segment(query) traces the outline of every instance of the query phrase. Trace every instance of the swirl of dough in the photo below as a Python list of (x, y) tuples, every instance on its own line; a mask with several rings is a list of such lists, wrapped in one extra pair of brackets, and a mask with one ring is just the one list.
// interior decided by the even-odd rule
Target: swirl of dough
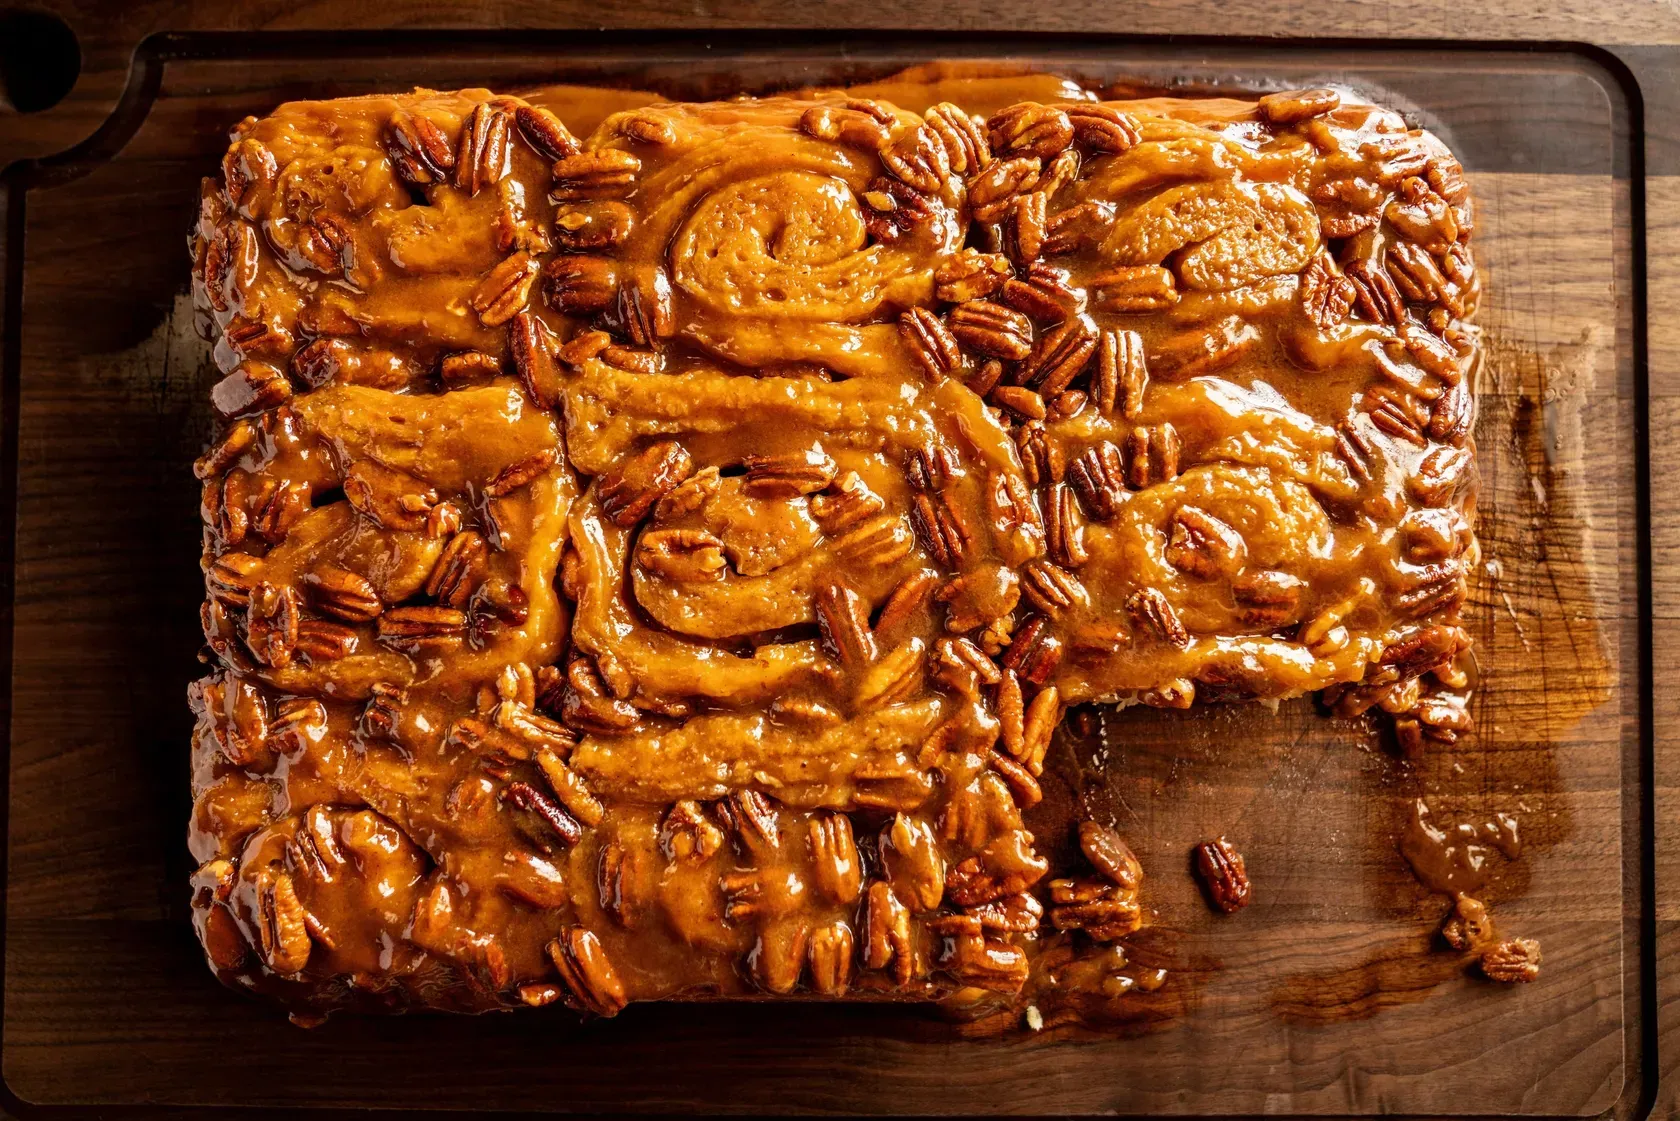
[[(876, 153), (813, 138), (799, 128), (805, 103), (771, 101), (743, 110), (726, 123), (696, 120), (678, 107), (649, 107), (637, 115), (658, 117), (672, 141), (652, 160), (637, 192), (647, 208), (621, 251), (626, 260), (664, 260), (676, 295), (690, 304), (677, 319), (684, 336), (731, 361), (752, 364), (813, 360), (852, 375), (889, 371), (901, 357), (895, 326), (881, 322), (897, 309), (931, 302), (934, 270), (963, 244), (959, 183), (949, 183), (939, 196), (915, 195), (918, 217), (884, 239), (877, 212), (913, 205), (879, 188), (882, 165)], [(608, 119), (592, 144), (615, 144), (616, 119)], [(898, 132), (921, 124), (910, 114), (899, 115)]]
[(1312, 259), (1320, 244), (1318, 218), (1311, 201), (1291, 186), (1268, 183), (1226, 182), (1187, 184), (1162, 191), (1120, 217), (1106, 239), (1102, 250), (1109, 259), (1124, 265), (1159, 264), (1176, 254), (1176, 272), (1185, 288), (1228, 291), (1265, 277), (1300, 271)]
[(671, 258), (675, 282), (712, 310), (784, 318), (839, 321), (861, 318), (879, 306), (894, 282), (906, 275), (903, 263), (882, 243), (870, 244), (860, 201), (843, 179), (807, 171), (784, 171), (732, 183), (703, 198), (673, 242)]

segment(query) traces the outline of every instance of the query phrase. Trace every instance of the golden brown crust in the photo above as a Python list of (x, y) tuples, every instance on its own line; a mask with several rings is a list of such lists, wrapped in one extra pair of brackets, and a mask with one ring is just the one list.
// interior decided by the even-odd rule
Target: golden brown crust
[(305, 1005), (492, 1007), (565, 1001), (595, 1015), (678, 993), (925, 997), (961, 988), (1020, 993), (1047, 934), (1065, 948), (1122, 938), (1139, 924), (1139, 873), (1118, 836), (1085, 830), (1094, 868), (1055, 880), (1022, 821), (1067, 705), (1112, 700), (1169, 706), (1325, 692), (1337, 711), (1388, 710), (1408, 750), (1467, 729), (1467, 637), (1457, 621), (1474, 544), (1472, 213), (1457, 160), (1393, 114), (1316, 90), (1246, 102), (1021, 102), (982, 120), (951, 101), (912, 108), (838, 94), (640, 107), (610, 115), (582, 140), (541, 102), (475, 91), (292, 104), (240, 126), (194, 234), (195, 296), (215, 340), (222, 433), (202, 459), (210, 675), (193, 686), (195, 911), (213, 967)]

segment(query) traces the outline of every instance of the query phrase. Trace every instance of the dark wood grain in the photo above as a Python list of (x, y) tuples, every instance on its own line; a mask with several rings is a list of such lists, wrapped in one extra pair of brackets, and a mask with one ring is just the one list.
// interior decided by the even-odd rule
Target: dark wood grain
[[(819, 1007), (646, 1007), (582, 1030), (561, 1015), (336, 1022), (308, 1034), (218, 987), (201, 964), (185, 920), (186, 682), (194, 672), (198, 491), (185, 470), (209, 426), (202, 401), (209, 371), (186, 304), (184, 240), (196, 178), (212, 166), (227, 123), (282, 98), (408, 85), (513, 84), (555, 77), (564, 57), (487, 49), (435, 55), (161, 62), (156, 96), (121, 149), (32, 183), (24, 193), (19, 381), (19, 477), (3, 1062), (6, 1086), (25, 1101), (581, 1109), (1029, 1112), (1632, 1114), (1639, 1091), (1638, 583), (1629, 197), (1609, 137), (1618, 91), (1569, 55), (1493, 63), (1478, 83), (1439, 61), (1373, 62), (1366, 81), (1400, 86), (1443, 128), (1475, 136), (1490, 354), (1483, 415), (1484, 543), (1498, 576), (1481, 582), (1475, 612), (1485, 677), (1475, 738), (1414, 768), (1399, 764), (1358, 725), (1329, 722), (1302, 702), (1277, 713), (1215, 708), (1186, 716), (1128, 712), (1108, 725), (1106, 745), (1063, 743), (1055, 769), (1062, 801), (1071, 790), (1114, 805), (1149, 868), (1158, 931), (1144, 946), (1176, 975), (1159, 998), (1141, 1002), (1132, 1038), (971, 1041), (921, 1012)], [(1423, 792), (1450, 818), (1510, 810), (1522, 816), (1529, 853), (1500, 877), (1492, 895), (1501, 917), (1548, 948), (1542, 982), (1514, 993), (1473, 981), (1427, 946), (1445, 903), (1418, 888), (1393, 846), (1408, 805)], [(1237, 920), (1214, 919), (1197, 900), (1185, 866), (1189, 844), (1215, 831), (1241, 837), (1261, 899)], [(1556, 102), (1486, 98), (1502, 67), (1509, 80), (1565, 91)], [(1147, 67), (1210, 70), (1200, 56), (1154, 50)], [(1680, 621), (1680, 585), (1658, 579), (1659, 621)], [(1267, 76), (1291, 64), (1269, 53), (1237, 73)], [(1120, 74), (1146, 65), (1118, 50), (1104, 63)], [(1680, 412), (1672, 388), (1655, 400), (1659, 418)], [(690, 82), (705, 60), (662, 68)], [(1659, 718), (1680, 716), (1659, 686)]]

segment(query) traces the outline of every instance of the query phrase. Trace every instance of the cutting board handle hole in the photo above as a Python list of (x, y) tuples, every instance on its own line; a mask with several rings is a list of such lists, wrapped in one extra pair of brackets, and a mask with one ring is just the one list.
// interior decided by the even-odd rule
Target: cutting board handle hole
[(49, 109), (61, 102), (74, 86), (81, 67), (81, 53), (77, 37), (66, 22), (54, 15), (38, 11), (7, 8), (0, 10), (0, 97), (19, 113), (35, 113)]

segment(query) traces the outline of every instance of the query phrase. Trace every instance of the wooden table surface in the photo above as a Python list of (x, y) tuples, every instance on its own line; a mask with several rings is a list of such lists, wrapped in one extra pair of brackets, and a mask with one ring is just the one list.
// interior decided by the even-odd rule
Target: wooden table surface
[[(81, 75), (67, 98), (50, 110), (22, 115), (0, 98), (0, 167), (64, 151), (96, 134), (129, 85), (129, 65), (138, 44), (152, 34), (171, 31), (318, 30), (401, 28), (601, 28), (619, 28), (931, 30), (1081, 32), (1169, 35), (1221, 32), (1320, 39), (1459, 40), (1587, 43), (1606, 49), (1632, 71), (1643, 98), (1650, 434), (1652, 493), (1650, 497), (1652, 602), (1655, 852), (1654, 915), (1658, 952), (1658, 1000), (1652, 1021), (1659, 1035), (1660, 1079), (1652, 1115), (1680, 1118), (1680, 688), (1680, 566), (1671, 558), (1680, 543), (1680, 489), (1659, 483), (1680, 470), (1680, 440), (1666, 438), (1680, 421), (1680, 5), (1669, 0), (1580, 0), (1383, 3), (1376, 0), (1300, 0), (1287, 4), (1257, 0), (1130, 0), (1123, 4), (1042, 5), (985, 0), (877, 0), (870, 4), (788, 0), (625, 0), (609, 5), (596, 0), (406, 0), (214, 4), (199, 0), (35, 0), (29, 7), (57, 13), (76, 34), (82, 53)], [(7, 258), (6, 230), (0, 228), (0, 262)], [(1616, 293), (1620, 300), (1638, 300), (1637, 291)]]

